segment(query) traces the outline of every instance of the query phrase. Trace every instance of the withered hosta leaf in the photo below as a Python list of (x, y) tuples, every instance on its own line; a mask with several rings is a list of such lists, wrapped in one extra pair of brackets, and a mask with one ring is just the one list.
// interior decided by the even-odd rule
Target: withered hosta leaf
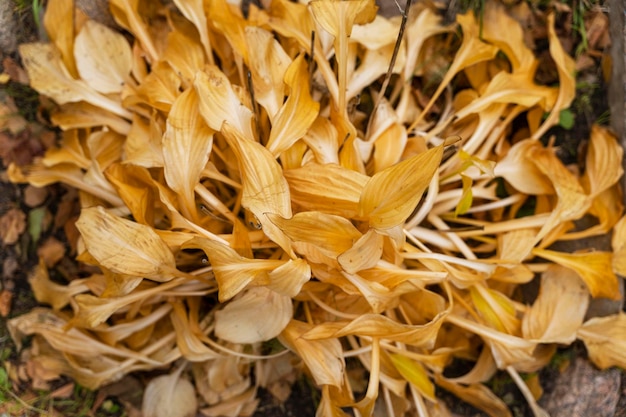
[(402, 324), (383, 315), (375, 314), (363, 314), (354, 320), (347, 322), (343, 320), (334, 322), (328, 322), (320, 324), (305, 333), (302, 337), (309, 340), (315, 340), (342, 337), (348, 335), (354, 335), (376, 337), (383, 339), (397, 341), (403, 343), (407, 343), (413, 346), (423, 347), (427, 348), (433, 346), (436, 337), (440, 327), (448, 311), (444, 311), (427, 324), (421, 325), (412, 325)]
[(538, 130), (532, 136), (533, 139), (539, 139), (549, 128), (558, 123), (561, 111), (569, 107), (576, 95), (575, 62), (573, 58), (566, 54), (554, 28), (555, 20), (554, 12), (548, 13), (548, 24), (549, 46), (550, 54), (556, 65), (559, 77), (559, 91), (558, 96), (550, 113)]
[(222, 127), (222, 132), (237, 157), (242, 177), (243, 193), (241, 202), (243, 206), (252, 212), (260, 223), (266, 235), (275, 242), (293, 258), (295, 257), (289, 241), (282, 231), (277, 227), (266, 217), (264, 213), (273, 213), (285, 218), (290, 218), (292, 214), (289, 187), (282, 173), (282, 169), (271, 153), (260, 144), (246, 138), (227, 122)]
[(542, 275), (539, 295), (532, 307), (526, 312), (522, 322), (522, 333), (525, 338), (544, 343), (553, 343), (568, 344), (573, 342), (576, 337), (576, 333), (582, 324), (589, 304), (589, 292), (578, 274), (573, 270), (557, 265), (551, 265)]
[(280, 334), (291, 319), (293, 312), (292, 301), (290, 297), (278, 293), (265, 287), (253, 287), (246, 290), (238, 297), (229, 302), (223, 309), (216, 311), (215, 316), (215, 335), (220, 338), (233, 343), (253, 343), (270, 340)]
[(171, 280), (176, 274), (176, 263), (173, 254), (165, 243), (151, 227), (133, 222), (110, 214), (102, 207), (83, 209), (80, 217), (76, 223), (89, 253), (103, 266), (117, 273), (145, 277), (155, 281), (162, 282)]
[(75, 40), (74, 53), (76, 65), (81, 78), (95, 90), (103, 94), (120, 93), (131, 72), (132, 60), (132, 54), (130, 46), (122, 34), (116, 32), (104, 25), (88, 19)]
[(624, 151), (613, 134), (607, 128), (597, 125), (593, 125), (591, 131), (589, 145), (587, 150), (586, 163), (586, 169), (582, 181), (591, 196), (596, 196), (615, 184), (623, 174), (622, 159)]
[(182, 197), (182, 212), (193, 218), (197, 217), (194, 189), (200, 179), (200, 175), (208, 160), (213, 141), (213, 130), (208, 127), (198, 112), (199, 99), (195, 90), (189, 89), (182, 93), (175, 102), (168, 116), (166, 129), (163, 139), (163, 154), (165, 177), (168, 185)]
[(506, 404), (484, 385), (478, 383), (467, 385), (458, 384), (450, 381), (442, 376), (436, 376), (435, 383), (465, 401), (488, 414), (491, 417), (511, 417), (512, 415)]
[(182, 365), (179, 368), (168, 375), (162, 375), (151, 380), (146, 387), (144, 394), (142, 408), (143, 417), (188, 417), (196, 414), (197, 410), (197, 402), (195, 389), (191, 382), (181, 376), (183, 370), (186, 366)]
[(269, 278), (268, 273), (286, 262), (277, 260), (253, 259), (246, 258), (240, 255), (233, 249), (221, 243), (198, 237), (184, 244), (184, 248), (201, 248), (207, 255), (211, 263), (213, 272), (219, 288), (219, 300), (223, 302), (230, 299), (240, 292), (247, 286), (252, 283), (259, 285), (265, 285), (269, 284)]
[(440, 163), (443, 153), (443, 146), (437, 146), (388, 168), (371, 177), (364, 188), (359, 201), (359, 215), (369, 220), (370, 226), (379, 229), (388, 229), (403, 223), (411, 214), (431, 180)]
[(383, 252), (383, 236), (374, 229), (371, 229), (364, 234), (353, 244), (351, 248), (339, 255), (337, 259), (343, 269), (350, 274), (354, 274), (361, 270), (374, 267), (380, 259)]
[(78, 294), (89, 291), (88, 287), (82, 279), (73, 280), (70, 284), (66, 286), (58, 284), (50, 280), (47, 267), (42, 259), (39, 264), (32, 272), (29, 276), (28, 281), (38, 302), (50, 305), (55, 310), (59, 310), (69, 304), (72, 297)]
[(580, 253), (564, 253), (536, 248), (533, 253), (558, 264), (576, 271), (588, 288), (593, 297), (602, 297), (616, 300), (620, 298), (619, 285), (618, 278), (612, 270), (612, 262), (613, 254), (609, 252), (596, 251)]
[(275, 116), (272, 122), (272, 127), (267, 145), (267, 149), (275, 155), (278, 155), (286, 150), (305, 134), (318, 115), (320, 105), (311, 96), (309, 90), (309, 82), (308, 65), (304, 58), (304, 55), (299, 55), (289, 66), (286, 70), (284, 82), (289, 87), (290, 93), (287, 99)]
[(41, 93), (47, 95), (60, 104), (71, 102), (77, 102), (83, 100), (91, 104), (102, 108), (122, 117), (130, 119), (132, 115), (122, 107), (120, 103), (99, 93), (82, 80), (73, 79), (61, 59), (59, 52), (52, 44), (36, 43), (20, 45), (20, 53), (30, 79), (31, 86)]
[(293, 202), (308, 210), (316, 210), (349, 218), (357, 216), (360, 196), (368, 180), (368, 177), (355, 171), (347, 169), (335, 164), (322, 165), (314, 163), (310, 163), (300, 168), (292, 169), (284, 171), (284, 175), (288, 182)]
[(626, 368), (626, 316), (623, 312), (618, 314), (605, 317), (599, 317), (588, 320), (578, 331), (577, 337), (585, 343), (590, 359), (600, 368), (605, 369), (614, 366), (618, 366), (623, 369)]
[(343, 381), (345, 364), (343, 358), (341, 345), (338, 339), (334, 338), (323, 340), (308, 340), (302, 336), (315, 327), (313, 325), (297, 320), (291, 320), (280, 335), (280, 340), (290, 349), (296, 352), (304, 361), (312, 375), (315, 381), (319, 385), (331, 385), (339, 387), (343, 385)]

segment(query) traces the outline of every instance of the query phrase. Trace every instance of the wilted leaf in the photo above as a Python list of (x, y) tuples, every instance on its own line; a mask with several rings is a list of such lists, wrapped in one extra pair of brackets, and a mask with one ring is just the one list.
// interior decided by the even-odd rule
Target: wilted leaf
[(242, 205), (253, 213), (261, 224), (266, 235), (275, 242), (293, 258), (295, 257), (289, 241), (281, 230), (274, 225), (265, 215), (265, 213), (273, 213), (285, 218), (290, 218), (292, 214), (289, 187), (283, 175), (281, 167), (268, 150), (258, 143), (247, 139), (226, 122), (222, 128), (222, 132), (234, 151), (239, 163), (242, 179), (243, 190), (242, 199)]
[(374, 267), (378, 262), (383, 252), (383, 236), (374, 229), (370, 229), (364, 234), (353, 244), (351, 248), (339, 255), (337, 259), (343, 270), (350, 274), (354, 274), (361, 270)]
[(576, 337), (576, 333), (582, 324), (589, 304), (589, 292), (578, 274), (573, 270), (557, 265), (552, 265), (542, 274), (539, 294), (533, 305), (526, 313), (522, 322), (522, 332), (525, 338), (543, 343), (553, 343), (568, 344), (573, 342)]
[(188, 380), (181, 377), (182, 372), (185, 367), (184, 365), (168, 375), (162, 375), (151, 380), (146, 387), (143, 397), (142, 412), (145, 417), (192, 417), (196, 415), (198, 405), (194, 387)]
[(103, 94), (120, 93), (131, 72), (131, 60), (132, 54), (130, 46), (122, 34), (116, 32), (104, 25), (88, 19), (75, 39), (74, 54), (77, 69), (80, 76), (91, 88)]
[(292, 302), (291, 298), (264, 287), (253, 287), (246, 290), (238, 297), (229, 302), (223, 309), (216, 311), (215, 316), (215, 333), (217, 337), (233, 343), (254, 343), (269, 340), (279, 335), (287, 325), (291, 319), (293, 312)]
[(176, 275), (176, 265), (174, 257), (169, 248), (150, 227), (117, 217), (110, 214), (100, 206), (83, 210), (76, 224), (83, 238), (89, 253), (105, 267), (116, 273), (141, 276), (160, 282), (169, 281)]
[(585, 344), (590, 358), (594, 364), (602, 369), (606, 369), (613, 366), (618, 366), (622, 368), (626, 368), (626, 316), (623, 312), (612, 316), (594, 318), (585, 322), (579, 330), (577, 335)]
[(606, 128), (594, 124), (591, 131), (589, 145), (587, 150), (586, 163), (586, 169), (581, 181), (586, 187), (589, 194), (594, 197), (603, 192), (616, 183), (623, 174), (622, 162), (623, 150), (614, 135)]
[(163, 137), (163, 154), (165, 178), (169, 186), (180, 195), (182, 202), (182, 212), (192, 219), (197, 218), (194, 187), (199, 183), (201, 173), (208, 161), (213, 141), (213, 131), (205, 123), (198, 111), (199, 100), (195, 90), (189, 89), (182, 93), (175, 102), (168, 116), (166, 130)]
[(288, 347), (299, 355), (303, 360), (312, 374), (315, 381), (318, 385), (331, 385), (339, 387), (343, 385), (343, 381), (345, 364), (343, 358), (341, 345), (338, 339), (316, 340), (308, 340), (302, 336), (315, 327), (310, 324), (292, 319), (280, 335), (280, 340)]
[(272, 121), (272, 127), (267, 144), (267, 149), (275, 155), (279, 155), (290, 147), (305, 134), (318, 115), (320, 105), (311, 96), (309, 90), (309, 76), (304, 55), (299, 55), (289, 66), (286, 70), (284, 82), (288, 86), (290, 91), (286, 101), (278, 111)]
[(33, 43), (20, 45), (20, 53), (29, 76), (31, 86), (41, 93), (49, 96), (60, 104), (79, 101), (83, 100), (95, 106), (100, 107), (120, 116), (130, 119), (132, 115), (117, 102), (106, 96), (100, 94), (89, 86), (83, 81), (73, 79), (61, 60), (59, 53), (52, 45), (41, 43)]
[(390, 354), (391, 361), (400, 374), (409, 382), (416, 387), (420, 394), (434, 402), (436, 401), (434, 384), (430, 380), (424, 367), (420, 363), (400, 354)]
[(471, 384), (467, 386), (451, 382), (443, 377), (436, 377), (435, 383), (465, 401), (488, 414), (491, 417), (511, 417), (512, 415), (506, 404), (484, 385), (480, 384)]
[(370, 226), (379, 229), (388, 229), (403, 223), (408, 218), (423, 194), (440, 163), (443, 153), (443, 146), (438, 146), (401, 162), (374, 175), (367, 183), (364, 188), (359, 201), (359, 215), (369, 220)]
[(284, 171), (284, 175), (288, 182), (291, 193), (291, 198), (293, 202), (308, 210), (317, 210), (327, 213), (351, 218), (356, 216), (358, 212), (359, 200), (368, 178), (367, 176), (334, 164), (323, 165), (311, 163), (299, 168)]
[(606, 252), (595, 251), (583, 253), (575, 253), (571, 254), (536, 248), (533, 253), (544, 258), (575, 271), (585, 283), (593, 297), (603, 297), (611, 299), (618, 299), (620, 295), (618, 277), (613, 273), (612, 266), (612, 253)]

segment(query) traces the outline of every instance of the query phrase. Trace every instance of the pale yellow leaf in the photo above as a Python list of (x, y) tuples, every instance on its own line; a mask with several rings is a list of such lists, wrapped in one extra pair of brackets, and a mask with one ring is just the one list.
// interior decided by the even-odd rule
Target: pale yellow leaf
[(343, 357), (341, 344), (338, 339), (334, 338), (323, 340), (308, 340), (302, 336), (315, 327), (311, 324), (295, 320), (291, 320), (279, 337), (281, 341), (290, 349), (296, 352), (305, 363), (313, 376), (315, 382), (319, 385), (332, 385), (338, 387), (343, 386), (344, 371), (345, 365)]
[(220, 338), (233, 343), (253, 343), (270, 340), (280, 334), (290, 321), (293, 313), (292, 301), (290, 297), (278, 293), (265, 287), (253, 287), (246, 290), (238, 297), (230, 301), (223, 309), (216, 311), (215, 316), (215, 335)]
[(371, 268), (375, 266), (381, 258), (383, 251), (383, 236), (374, 229), (370, 229), (364, 234), (347, 250), (339, 255), (337, 259), (342, 269), (350, 274), (354, 274), (361, 270)]
[(576, 338), (576, 333), (582, 324), (589, 304), (589, 292), (577, 273), (570, 269), (557, 265), (551, 265), (542, 275), (538, 298), (526, 313), (522, 322), (522, 331), (524, 338), (537, 341), (541, 343), (550, 343), (571, 344)]
[(319, 103), (312, 98), (310, 94), (308, 67), (303, 55), (299, 55), (289, 66), (286, 71), (284, 81), (289, 88), (289, 93), (285, 102), (276, 114), (272, 121), (272, 127), (266, 148), (276, 156), (289, 148), (298, 140), (302, 138), (317, 117), (319, 110)]
[(555, 17), (554, 12), (548, 13), (548, 33), (550, 54), (556, 66), (559, 77), (559, 85), (558, 96), (549, 114), (537, 131), (533, 133), (532, 139), (538, 139), (542, 137), (550, 127), (558, 123), (561, 111), (569, 107), (576, 95), (575, 62), (573, 58), (567, 55), (555, 30)]
[(144, 417), (192, 417), (196, 415), (198, 406), (197, 402), (195, 389), (191, 382), (181, 377), (182, 372), (185, 366), (181, 365), (178, 369), (167, 375), (163, 375), (152, 379), (147, 385), (143, 395), (142, 412)]
[(199, 98), (199, 107), (200, 113), (210, 128), (216, 131), (220, 131), (225, 121), (241, 135), (248, 140), (252, 140), (254, 138), (251, 121), (253, 115), (251, 110), (241, 103), (231, 84), (225, 74), (217, 67), (210, 65), (202, 72), (198, 72), (194, 82), (194, 86)]
[(359, 215), (369, 220), (370, 226), (379, 229), (388, 229), (401, 224), (410, 216), (439, 166), (443, 153), (443, 146), (438, 146), (410, 158), (379, 172), (369, 179), (363, 190), (359, 202)]
[(80, 217), (76, 223), (89, 253), (103, 266), (116, 273), (141, 276), (157, 281), (162, 282), (171, 280), (176, 273), (176, 265), (174, 256), (167, 245), (160, 238), (151, 227), (130, 221), (110, 214), (103, 207), (84, 208)]
[(213, 131), (205, 123), (198, 111), (198, 97), (194, 89), (188, 89), (177, 98), (168, 116), (166, 130), (162, 141), (165, 178), (169, 186), (181, 196), (183, 213), (193, 219), (197, 217), (194, 188), (199, 182), (201, 173), (208, 161), (213, 141)]
[(620, 298), (619, 283), (618, 278), (612, 270), (613, 253), (597, 251), (578, 253), (565, 253), (536, 248), (532, 251), (536, 255), (544, 258), (575, 271), (585, 283), (593, 297), (602, 297), (616, 300)]
[(602, 369), (606, 369), (613, 366), (618, 366), (626, 370), (626, 316), (623, 312), (618, 314), (604, 317), (599, 317), (591, 319), (584, 323), (578, 332), (578, 338), (584, 342), (590, 358), (595, 365)]
[(284, 175), (289, 184), (292, 202), (306, 210), (316, 210), (349, 218), (355, 217), (358, 213), (359, 199), (369, 177), (352, 170), (347, 169), (335, 164), (322, 165), (314, 163), (310, 163), (300, 168), (285, 170)]
[(586, 168), (583, 176), (581, 180), (590, 195), (594, 197), (603, 192), (616, 183), (623, 176), (622, 159), (624, 151), (614, 135), (607, 128), (597, 125), (593, 125), (590, 135), (590, 139), (586, 159)]
[(121, 92), (125, 83), (130, 76), (132, 61), (132, 54), (130, 46), (124, 36), (102, 24), (88, 20), (75, 39), (74, 54), (77, 69), (80, 76), (90, 87), (99, 92), (105, 94)]

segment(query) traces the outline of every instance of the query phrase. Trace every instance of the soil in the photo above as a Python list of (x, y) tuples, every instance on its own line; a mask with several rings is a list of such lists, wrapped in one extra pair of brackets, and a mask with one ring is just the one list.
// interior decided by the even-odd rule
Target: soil
[[(14, 130), (0, 131), (0, 214), (2, 234), (0, 254), (0, 399), (9, 398), (13, 403), (28, 402), (29, 406), (22, 409), (23, 415), (38, 415), (37, 409), (46, 408), (45, 402), (52, 398), (52, 394), (72, 384), (66, 379), (48, 387), (32, 386), (25, 378), (21, 384), (7, 385), (5, 379), (18, 372), (19, 354), (6, 329), (6, 320), (24, 313), (36, 306), (28, 281), (28, 274), (42, 257), (53, 266), (55, 277), (61, 280), (79, 273), (81, 268), (73, 261), (74, 251), (65, 236), (76, 233), (71, 221), (78, 213), (77, 195), (74, 191), (62, 185), (51, 186), (42, 191), (8, 182), (5, 169), (11, 161), (26, 164), (55, 143), (56, 134), (46, 120), (46, 101), (20, 82), (19, 56), (16, 51), (18, 43), (37, 38), (40, 34), (34, 22), (33, 5), (0, 0), (0, 47), (2, 71), (11, 75), (12, 80), (0, 85), (0, 103), (14, 106), (16, 113)], [(575, 345), (558, 353), (553, 364), (537, 375), (545, 392), (540, 404), (554, 416), (589, 416), (626, 417), (626, 375), (618, 369), (599, 371), (586, 361), (584, 347)], [(580, 74), (590, 90), (582, 89), (573, 107), (576, 123), (572, 129), (556, 129), (550, 132), (568, 153), (562, 156), (576, 160), (584, 151), (584, 145), (592, 122), (607, 114), (609, 107), (607, 100), (608, 87), (603, 83), (598, 62)], [(287, 401), (281, 404), (263, 389), (259, 394), (260, 404), (254, 417), (298, 416), (303, 417), (315, 416), (317, 394), (303, 376), (294, 385)], [(66, 397), (80, 402), (87, 396), (92, 399), (87, 408), (79, 413), (69, 407), (57, 409), (59, 415), (134, 415), (132, 401), (125, 395), (108, 390), (99, 395), (72, 386)], [(505, 373), (500, 373), (490, 383), (490, 388), (508, 404), (516, 417), (532, 415), (516, 386)], [(481, 412), (441, 390), (438, 394), (456, 416), (485, 416)], [(102, 10), (102, 1), (82, 1), (83, 6), (102, 19), (111, 19)], [(398, 12), (398, 6), (391, 0), (382, 2), (382, 9), (386, 15)], [(580, 41), (577, 31), (562, 31), (570, 34), (572, 47)], [(469, 3), (460, 1), (449, 6), (451, 14)], [(0, 400), (0, 415), (7, 413)], [(8, 394), (1, 391), (6, 385), (12, 391)], [(40, 388), (45, 388), (48, 394), (41, 395)]]

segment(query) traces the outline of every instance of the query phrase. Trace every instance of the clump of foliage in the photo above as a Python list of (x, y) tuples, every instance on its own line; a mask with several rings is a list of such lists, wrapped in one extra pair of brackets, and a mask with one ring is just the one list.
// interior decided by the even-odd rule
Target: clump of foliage
[[(395, 46), (402, 20), (380, 17), (372, 0), (313, 0), (307, 4), (273, 0), (265, 10), (251, 5), (247, 17), (223, 0), (174, 1), (164, 5), (148, 1), (111, 0), (112, 15), (130, 37), (76, 14), (74, 26), (65, 23), (75, 10), (70, 0), (50, 0), (43, 23), (51, 41), (20, 46), (32, 87), (59, 103), (50, 120), (64, 131), (61, 144), (29, 167), (10, 166), (11, 179), (41, 186), (61, 181), (81, 190), (78, 259), (94, 271), (65, 285), (51, 281), (43, 264), (30, 279), (40, 307), (8, 324), (16, 341), (33, 334), (31, 368), (51, 378), (67, 374), (86, 387), (97, 388), (135, 371), (172, 368), (171, 374), (154, 378), (145, 391), (145, 415), (189, 415), (199, 409), (206, 416), (252, 414), (257, 387), (272, 385), (298, 360), (321, 389), (318, 415), (342, 417), (347, 406), (368, 417), (379, 399), (386, 415), (447, 415), (446, 407), (434, 394), (437, 385), (494, 416), (510, 416), (507, 406), (483, 384), (499, 369), (506, 370), (527, 398), (536, 415), (544, 415), (518, 372), (535, 372), (549, 363), (558, 346), (582, 340), (598, 367), (626, 366), (626, 318), (621, 314), (584, 321), (590, 297), (620, 298), (617, 273), (625, 274), (625, 225), (620, 188), (622, 149), (607, 128), (593, 127), (583, 172), (572, 171), (541, 140), (575, 97), (574, 65), (555, 34), (553, 14), (546, 21), (549, 50), (558, 75), (558, 87), (535, 82), (538, 61), (526, 44), (521, 26), (497, 2), (486, 2), (481, 23), (472, 12), (458, 15), (456, 24), (446, 25), (432, 5), (418, 4), (407, 14), (402, 43)], [(555, 242), (613, 232), (613, 250), (569, 253), (548, 249)], [(363, 392), (356, 398), (361, 383), (346, 372), (346, 358), (356, 358), (368, 376)], [(443, 373), (456, 358), (476, 362), (471, 372), (454, 379)], [(523, 300), (517, 288), (542, 274), (537, 300)], [(573, 221), (589, 214), (597, 220), (592, 227), (575, 231)]]

